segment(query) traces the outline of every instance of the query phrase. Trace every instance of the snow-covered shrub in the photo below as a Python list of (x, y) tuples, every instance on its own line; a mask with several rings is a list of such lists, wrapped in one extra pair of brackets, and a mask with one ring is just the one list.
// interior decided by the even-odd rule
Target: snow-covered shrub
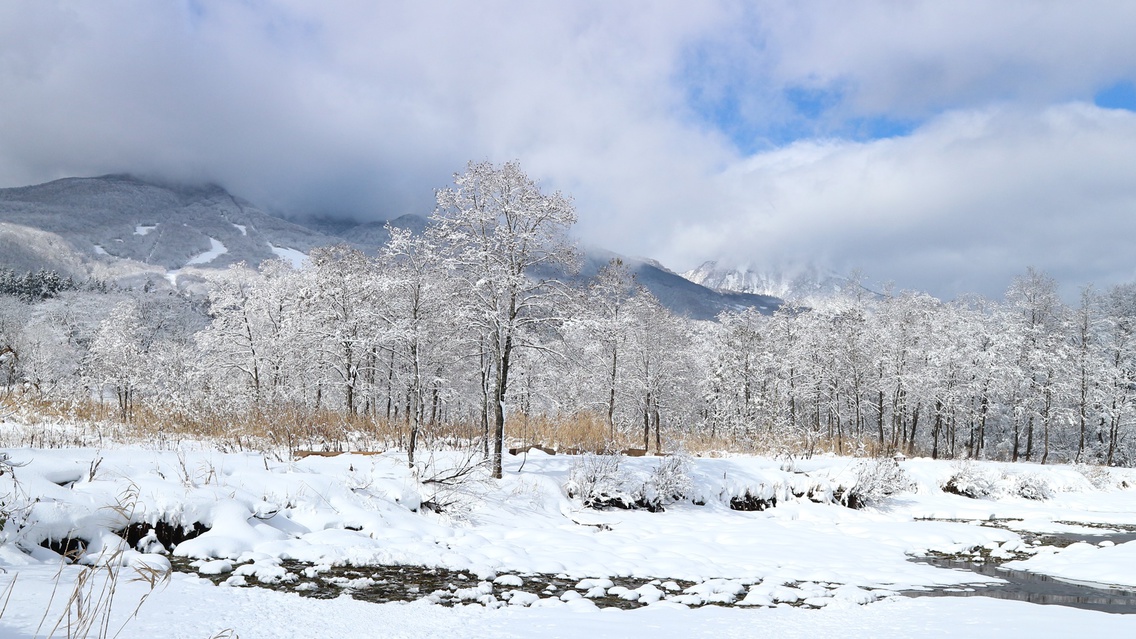
[(974, 499), (984, 498), (991, 494), (995, 478), (984, 472), (979, 465), (967, 460), (955, 463), (955, 472), (940, 488), (945, 492), (963, 496)]
[(780, 470), (787, 473), (795, 473), (799, 471), (795, 458), (790, 452), (783, 452), (776, 455), (775, 457), (780, 463)]
[(788, 478), (787, 486), (792, 497), (799, 499), (807, 499), (815, 503), (831, 503), (834, 499), (834, 488), (830, 479), (798, 472), (791, 474)]
[(955, 465), (956, 471), (941, 487), (943, 491), (975, 499), (985, 498), (998, 499), (1009, 497), (1020, 497), (1033, 500), (1045, 500), (1051, 498), (1055, 491), (1043, 475), (1035, 473), (996, 471), (992, 469), (984, 470), (982, 465), (963, 460)]
[(856, 509), (880, 504), (890, 496), (909, 490), (912, 484), (907, 474), (894, 459), (882, 458), (860, 462), (856, 472), (856, 478), (852, 485), (834, 492), (834, 497), (844, 505)]
[(693, 485), (690, 475), (692, 464), (689, 455), (681, 451), (663, 458), (652, 474), (651, 478), (644, 487), (644, 497), (650, 498), (652, 491), (661, 503), (672, 503), (684, 500), (690, 496)]
[(565, 489), (569, 497), (579, 498), (584, 506), (594, 508), (646, 509), (652, 512), (661, 511), (664, 504), (686, 499), (692, 489), (689, 458), (684, 455), (667, 456), (650, 475), (626, 471), (621, 464), (621, 456), (617, 454), (585, 454), (572, 464)]
[(634, 488), (629, 489), (629, 476), (622, 468), (620, 456), (611, 454), (596, 454), (586, 453), (573, 462), (569, 472), (569, 479), (565, 487), (569, 497), (579, 498), (584, 506), (594, 508), (614, 507), (629, 508), (634, 506), (636, 499)]
[(1021, 473), (1011, 477), (1013, 494), (1027, 499), (1041, 501), (1046, 500), (1052, 497), (1052, 489), (1047, 483), (1042, 475), (1035, 473)]
[(467, 450), (455, 455), (449, 455), (430, 453), (417, 459), (414, 471), (418, 478), (418, 494), (408, 491), (394, 500), (412, 509), (421, 508), (435, 512), (446, 512), (450, 517), (465, 518), (480, 502), (483, 489), (490, 482), (487, 464), (472, 450)]
[(740, 511), (762, 511), (768, 508), (776, 507), (777, 502), (777, 498), (773, 493), (774, 491), (764, 486), (759, 487), (767, 490), (752, 490), (748, 489), (740, 496), (731, 497), (729, 503), (730, 509)]
[(1100, 466), (1088, 464), (1079, 464), (1075, 466), (1075, 470), (1085, 477), (1093, 486), (1099, 490), (1108, 490), (1114, 488), (1116, 484), (1115, 480), (1107, 468)]

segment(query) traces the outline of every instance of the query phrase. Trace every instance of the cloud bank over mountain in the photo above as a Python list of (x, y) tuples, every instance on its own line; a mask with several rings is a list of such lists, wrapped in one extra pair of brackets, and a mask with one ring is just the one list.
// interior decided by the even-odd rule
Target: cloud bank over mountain
[(104, 3), (14, 2), (0, 9), (0, 186), (11, 187), (71, 176), (125, 172), (188, 182), (214, 182), (274, 211), (376, 220), (430, 211), (433, 193), (470, 159), (517, 160), (546, 187), (574, 195), (583, 238), (624, 253), (652, 256), (682, 271), (714, 258), (749, 264), (811, 261), (948, 297), (967, 291), (996, 295), (1029, 264), (1048, 271), (1072, 288), (1091, 280), (1102, 286), (1136, 277), (1121, 240), (1132, 235), (1136, 182), (1127, 174), (1136, 154), (1136, 8), (1124, 3), (942, 2), (667, 2), (477, 3), (256, 2), (112, 0)]

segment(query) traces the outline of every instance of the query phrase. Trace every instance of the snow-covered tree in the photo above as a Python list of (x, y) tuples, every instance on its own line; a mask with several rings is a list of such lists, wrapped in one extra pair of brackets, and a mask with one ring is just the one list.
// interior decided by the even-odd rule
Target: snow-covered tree
[(439, 190), (429, 235), (446, 252), (447, 266), (464, 288), (463, 303), (471, 329), (484, 337), (487, 379), (491, 379), (486, 409), (492, 425), (490, 459), (493, 475), (501, 477), (501, 457), (505, 423), (505, 401), (508, 390), (514, 349), (528, 345), (540, 326), (555, 319), (554, 304), (562, 295), (557, 277), (561, 269), (573, 267), (577, 258), (566, 232), (577, 220), (571, 201), (560, 193), (546, 194), (513, 162), (500, 165), (484, 162), (468, 164), (465, 173), (454, 176), (454, 186)]
[(627, 366), (627, 345), (631, 337), (632, 324), (631, 301), (636, 291), (634, 276), (621, 260), (614, 259), (597, 273), (583, 293), (581, 304), (571, 321), (569, 329), (579, 341), (581, 356), (579, 363), (594, 386), (601, 390), (602, 401), (611, 440), (615, 439), (617, 415), (617, 400), (624, 392), (621, 373)]
[(1020, 455), (1029, 461), (1033, 458), (1035, 446), (1035, 432), (1040, 425), (1042, 438), (1042, 463), (1048, 460), (1051, 432), (1064, 407), (1062, 402), (1069, 380), (1068, 370), (1069, 355), (1064, 335), (1067, 312), (1057, 293), (1056, 280), (1031, 268), (1026, 275), (1016, 278), (1007, 293), (1007, 302), (1016, 312), (1010, 315), (1011, 321), (1007, 328), (1013, 332), (1012, 338), (1018, 346), (1019, 383), (1015, 391), (1015, 424), (1012, 460), (1017, 461)]
[[(1101, 360), (1104, 364), (1099, 383), (1100, 407), (1098, 442), (1107, 441), (1104, 461), (1110, 465), (1116, 463), (1123, 452), (1123, 440), (1136, 422), (1136, 284), (1125, 284), (1112, 287), (1101, 300), (1103, 308), (1102, 327), (1099, 344)], [(1133, 463), (1133, 459), (1127, 458), (1126, 463)]]
[[(463, 340), (452, 332), (453, 307), (451, 300), (452, 290), (442, 269), (441, 254), (431, 238), (388, 226), (390, 240), (381, 254), (381, 277), (377, 279), (387, 310), (386, 338), (382, 341), (390, 350), (394, 360), (406, 366), (408, 379), (406, 419), (409, 425), (407, 448), (409, 464), (413, 467), (421, 429), (425, 423), (435, 423), (439, 418), (447, 366), (457, 358), (454, 354)], [(393, 379), (393, 367), (387, 374)]]
[(349, 415), (357, 414), (361, 380), (365, 377), (364, 367), (370, 364), (367, 357), (380, 330), (391, 323), (385, 309), (380, 308), (377, 288), (371, 278), (374, 266), (361, 251), (341, 245), (314, 249), (310, 255), (311, 267), (304, 271), (302, 295), (307, 328), (318, 349), (317, 360), (327, 378), (327, 384), (340, 388), (342, 409)]
[[(644, 448), (650, 449), (652, 428), (656, 450), (662, 451), (661, 431), (665, 416), (677, 417), (685, 406), (691, 406), (695, 386), (693, 377), (698, 371), (691, 359), (692, 354), (690, 334), (682, 319), (669, 312), (650, 292), (640, 287), (629, 308), (632, 319), (632, 338), (630, 352), (629, 382), (638, 394), (638, 408), (641, 420)], [(677, 423), (678, 419), (672, 419), (670, 423)]]
[(89, 350), (90, 364), (88, 373), (93, 384), (100, 392), (108, 386), (116, 397), (121, 419), (128, 422), (132, 417), (137, 389), (145, 380), (146, 366), (145, 362), (146, 350), (144, 339), (145, 328), (141, 322), (136, 301), (128, 299), (116, 305), (108, 317), (101, 322)]
[(13, 297), (0, 297), (0, 399), (8, 396), (16, 387), (19, 379), (20, 371), (20, 361), (19, 342), (20, 336), (31, 314), (31, 308)]
[(771, 363), (766, 357), (776, 349), (771, 343), (774, 338), (768, 328), (769, 320), (750, 308), (740, 313), (723, 313), (719, 318), (720, 325), (714, 345), (712, 370), (707, 381), (707, 411), (712, 429), (744, 439), (755, 437), (759, 426), (772, 424), (772, 409), (778, 400), (773, 394)]

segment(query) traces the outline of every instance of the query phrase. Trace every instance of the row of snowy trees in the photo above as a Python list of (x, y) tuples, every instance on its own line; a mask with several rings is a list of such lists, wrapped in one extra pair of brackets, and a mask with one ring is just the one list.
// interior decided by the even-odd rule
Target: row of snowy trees
[[(9, 268), (0, 268), (0, 295), (17, 297), (26, 302), (31, 302), (56, 297), (61, 291), (74, 290), (79, 287), (71, 277), (63, 277), (53, 271), (42, 270), (20, 274)], [(99, 286), (105, 289), (105, 285), (99, 284)]]
[(208, 299), (161, 293), (70, 291), (36, 303), (0, 296), (0, 393), (65, 398), (104, 398), (128, 421), (139, 404), (181, 415), (269, 414), (282, 408), (303, 413), (331, 412), (405, 427), (411, 464), (421, 435), (449, 424), (476, 425), (484, 437), (484, 453), (498, 474), (506, 430), (522, 415), (564, 422), (583, 413), (601, 419), (611, 439), (631, 436), (656, 449), (687, 434), (719, 437), (768, 450), (919, 453), (937, 456), (1133, 464), (1132, 427), (1136, 412), (1136, 286), (1118, 286), (1102, 294), (1087, 290), (1076, 309), (1061, 303), (1053, 280), (1032, 271), (1015, 281), (1002, 302), (974, 299), (945, 303), (923, 294), (876, 295), (853, 291), (807, 309), (787, 307), (769, 317), (750, 311), (723, 315), (718, 322), (693, 322), (668, 312), (617, 260), (585, 283), (566, 284), (578, 257), (566, 237), (575, 215), (565, 196), (544, 194), (516, 165), (471, 164), (450, 188), (439, 192), (432, 226), (422, 235), (391, 229), (391, 241), (375, 256), (342, 246), (314, 250), (303, 269), (269, 261), (258, 270), (238, 267), (213, 274)]
[(990, 457), (1013, 460), (1133, 463), (1129, 431), (1136, 420), (1136, 285), (1117, 286), (1102, 294), (1086, 288), (1077, 309), (1061, 303), (1054, 280), (1032, 270), (1015, 280), (1002, 304), (976, 299), (945, 303), (924, 294), (843, 297), (808, 311), (783, 310), (770, 318), (748, 313), (723, 317), (704, 404), (709, 425), (749, 436), (782, 440), (791, 433), (808, 450), (823, 442), (842, 448), (866, 446), (885, 451), (915, 451), (939, 457)]

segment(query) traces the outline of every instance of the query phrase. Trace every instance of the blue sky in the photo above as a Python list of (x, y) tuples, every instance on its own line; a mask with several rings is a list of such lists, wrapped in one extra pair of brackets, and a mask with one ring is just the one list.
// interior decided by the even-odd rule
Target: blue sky
[(767, 119), (747, 115), (745, 81), (740, 80), (715, 95), (708, 95), (695, 83), (687, 87), (689, 106), (703, 124), (716, 129), (728, 137), (739, 153), (750, 155), (773, 148), (785, 146), (797, 141), (824, 138), (837, 138), (858, 141), (865, 141), (909, 135), (926, 119), (894, 116), (886, 113), (850, 116), (841, 113), (845, 93), (839, 88), (812, 88), (790, 86), (773, 93), (767, 100), (783, 104), (780, 117)]
[(1039, 105), (1078, 101), (1088, 102), (1102, 108), (1136, 111), (1136, 87), (1129, 71), (1120, 65), (1117, 74), (1092, 77), (1070, 89), (1058, 88), (1048, 95), (1031, 96), (1016, 83), (1038, 72), (1022, 64), (1022, 76), (1004, 84), (992, 84), (983, 95), (945, 95), (911, 110), (900, 111), (885, 103), (873, 109), (858, 108), (854, 101), (858, 88), (854, 74), (818, 81), (813, 75), (781, 81), (769, 68), (769, 43), (756, 41), (761, 28), (753, 27), (746, 47), (736, 47), (730, 38), (703, 40), (690, 47), (681, 55), (675, 80), (684, 93), (686, 103), (698, 121), (725, 134), (742, 154), (751, 154), (803, 140), (834, 138), (862, 141), (907, 136), (927, 121), (950, 110), (993, 103), (1010, 104), (1020, 101)]
[(1099, 107), (1111, 109), (1121, 109), (1136, 112), (1136, 85), (1130, 80), (1121, 80), (1105, 87), (1096, 92), (1092, 99), (1093, 103)]
[[(781, 117), (769, 119), (750, 117), (746, 115), (747, 79), (731, 77), (724, 89), (709, 95), (697, 82), (684, 83), (689, 107), (704, 125), (715, 128), (728, 137), (739, 152), (747, 155), (804, 140), (823, 138), (837, 138), (858, 141), (868, 141), (909, 135), (924, 123), (947, 109), (927, 113), (923, 117), (899, 116), (884, 112), (861, 115), (849, 115), (843, 107), (847, 95), (841, 87), (819, 88), (796, 86), (785, 87), (766, 99), (785, 104)], [(1120, 109), (1136, 113), (1136, 84), (1128, 80), (1119, 80), (1075, 98), (1106, 109)]]
[(258, 0), (254, 2), (110, 0), (96, 4), (19, 0), (0, 7), (0, 187), (78, 175), (130, 172), (189, 181), (214, 181), (271, 210), (379, 219), (431, 211), (433, 193), (470, 160), (519, 161), (545, 188), (566, 190), (576, 201), (581, 239), (622, 253), (652, 257), (681, 272), (709, 259), (756, 269), (816, 265), (946, 297), (975, 292), (996, 297), (1030, 265), (1061, 280), (1069, 298), (1085, 282), (1102, 287), (1136, 278), (1128, 237), (1136, 237), (1136, 37), (1136, 3), (1092, 0), (1082, 2), (891, 0), (626, 0), (442, 2)]

